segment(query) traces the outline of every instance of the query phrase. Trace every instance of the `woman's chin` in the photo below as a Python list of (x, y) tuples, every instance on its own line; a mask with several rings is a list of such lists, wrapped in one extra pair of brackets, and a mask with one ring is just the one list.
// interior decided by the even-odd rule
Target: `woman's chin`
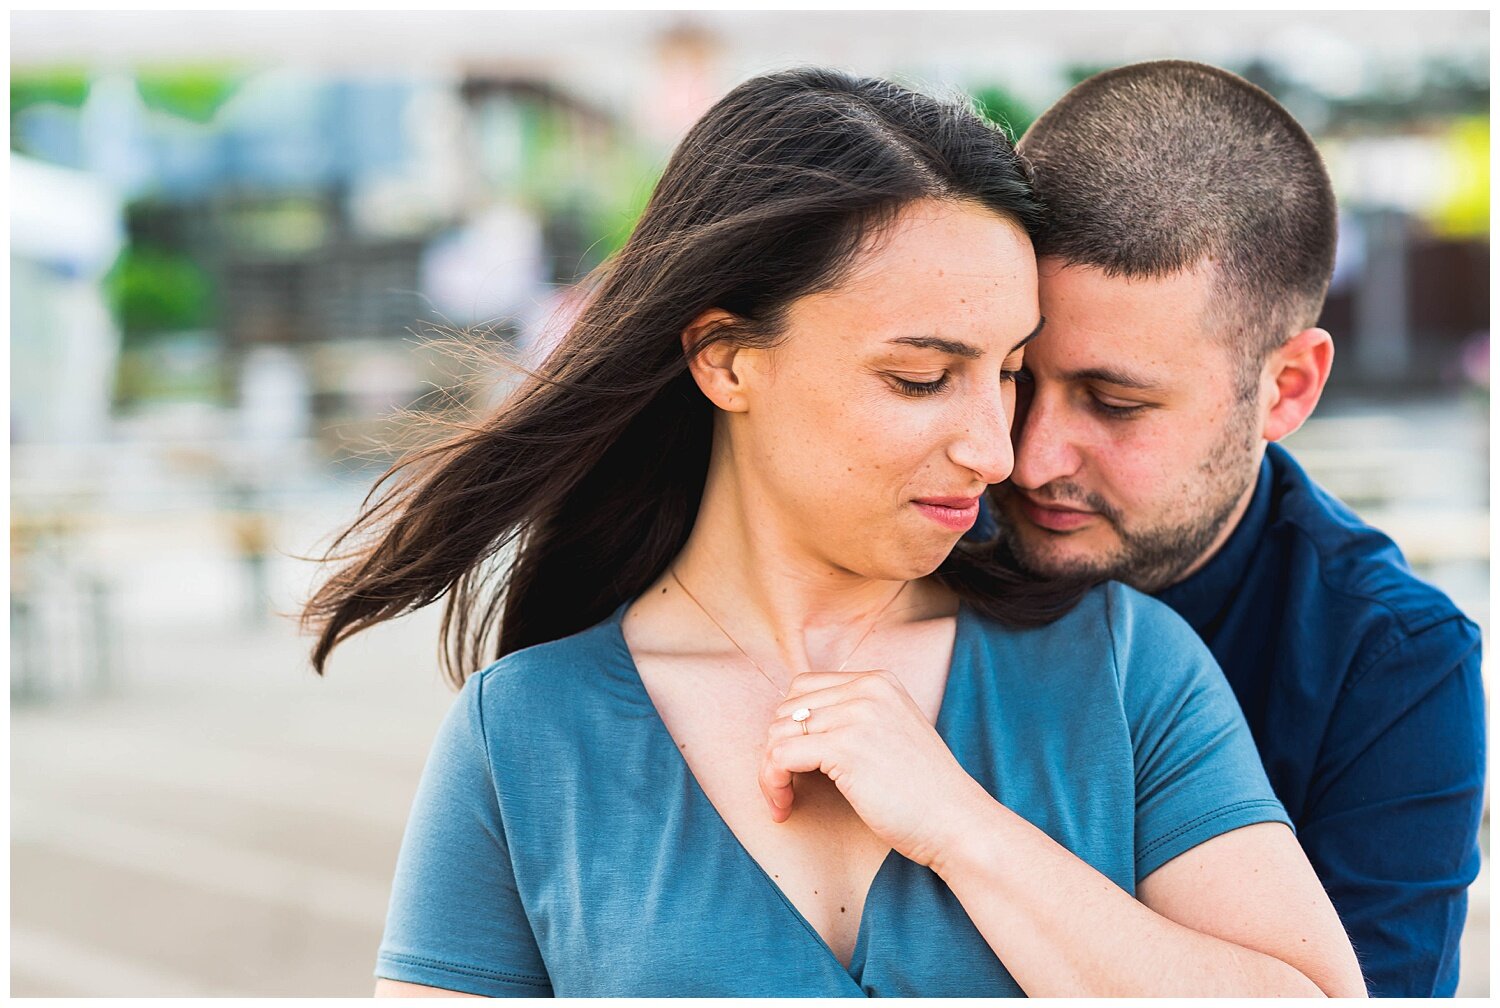
[(925, 546), (918, 548), (908, 548), (901, 556), (893, 556), (885, 563), (878, 564), (881, 573), (871, 573), (871, 577), (882, 580), (907, 581), (926, 577), (936, 572), (947, 558), (958, 541), (957, 536), (944, 547), (936, 546)]

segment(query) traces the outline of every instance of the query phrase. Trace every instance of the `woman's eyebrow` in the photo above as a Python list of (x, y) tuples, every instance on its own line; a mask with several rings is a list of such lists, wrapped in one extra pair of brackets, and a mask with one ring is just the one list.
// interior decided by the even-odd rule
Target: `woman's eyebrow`
[(1044, 316), (1039, 316), (1038, 322), (1031, 332), (1011, 348), (1010, 354), (1014, 353), (1039, 336), (1044, 328), (1046, 320)]
[[(977, 359), (984, 356), (984, 350), (966, 342), (935, 336), (903, 336), (892, 338), (886, 342), (897, 344), (935, 350), (965, 359)], [(1031, 332), (1012, 347), (1007, 356), (1016, 352), (1040, 334), (1045, 323), (1045, 317), (1041, 317)]]
[(892, 338), (886, 342), (890, 343), (935, 350), (954, 356), (969, 359), (976, 359), (983, 356), (984, 351), (966, 342), (932, 336), (903, 336)]

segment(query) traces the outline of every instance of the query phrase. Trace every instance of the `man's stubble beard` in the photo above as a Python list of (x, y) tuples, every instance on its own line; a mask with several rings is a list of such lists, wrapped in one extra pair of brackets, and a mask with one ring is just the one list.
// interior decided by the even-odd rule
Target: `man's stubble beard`
[[(1046, 549), (1036, 550), (1015, 529), (1007, 506), (996, 508), (1001, 550), (1019, 567), (1039, 576), (1118, 580), (1144, 592), (1155, 592), (1176, 583), (1201, 558), (1222, 532), (1257, 473), (1255, 462), (1258, 412), (1254, 404), (1240, 401), (1222, 439), (1198, 468), (1204, 478), (1190, 504), (1192, 510), (1184, 522), (1137, 529), (1128, 528), (1117, 510), (1104, 499), (1067, 480), (1052, 481), (1035, 494), (1039, 499), (1081, 504), (1095, 511), (1115, 529), (1119, 545), (1106, 557), (1049, 564)], [(1002, 496), (1010, 491), (1003, 486), (996, 489)]]

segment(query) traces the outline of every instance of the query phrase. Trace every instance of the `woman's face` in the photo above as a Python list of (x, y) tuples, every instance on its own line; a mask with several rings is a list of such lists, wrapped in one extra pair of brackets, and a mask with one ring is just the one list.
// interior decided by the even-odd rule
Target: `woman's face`
[(1010, 429), (1024, 342), (1039, 330), (1037, 275), (1032, 245), (1019, 226), (974, 204), (923, 200), (908, 207), (859, 254), (848, 276), (836, 289), (802, 298), (790, 305), (786, 337), (771, 350), (738, 351), (735, 368), (743, 371), (744, 409), (726, 416), (729, 445), (743, 489), (752, 492), (756, 522), (776, 521), (783, 534), (837, 568), (880, 579), (910, 579), (934, 571), (977, 516), (978, 498), (985, 488), (1008, 477), (1013, 463)]

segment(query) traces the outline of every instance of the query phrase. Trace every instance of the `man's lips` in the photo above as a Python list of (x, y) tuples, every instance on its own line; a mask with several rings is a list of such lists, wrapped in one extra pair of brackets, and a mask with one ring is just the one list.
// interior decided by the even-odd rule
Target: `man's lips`
[(968, 531), (978, 519), (980, 497), (974, 497), (936, 497), (917, 499), (913, 501), (918, 510), (950, 530), (960, 532)]
[(1093, 522), (1098, 513), (1090, 510), (1071, 507), (1043, 504), (1036, 502), (1023, 493), (1017, 492), (1014, 496), (1027, 519), (1039, 527), (1053, 531), (1066, 532), (1077, 530)]

